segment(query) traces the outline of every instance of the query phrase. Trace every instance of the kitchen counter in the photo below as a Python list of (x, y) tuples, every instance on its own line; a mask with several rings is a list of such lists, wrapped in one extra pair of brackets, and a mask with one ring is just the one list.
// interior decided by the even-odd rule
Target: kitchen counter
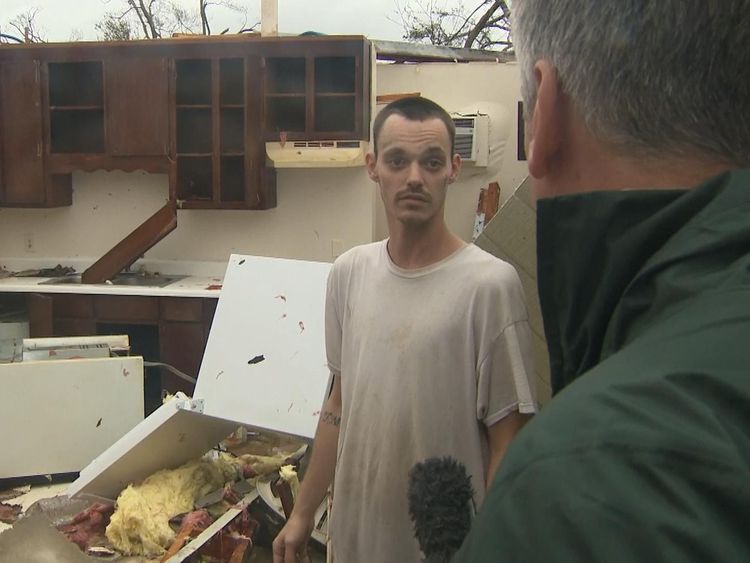
[[(137, 271), (141, 269), (168, 275), (182, 275), (186, 277), (163, 286), (96, 284), (66, 283), (43, 283), (55, 278), (41, 277), (12, 277), (0, 278), (0, 293), (88, 294), (99, 295), (219, 298), (223, 276), (226, 269), (226, 262), (157, 261), (141, 260), (135, 264), (133, 269)], [(73, 268), (80, 273), (90, 265), (89, 261), (56, 257), (54, 258), (22, 259), (0, 258), (0, 266), (10, 272), (52, 267), (56, 264), (62, 264)]]
[(222, 278), (209, 276), (189, 276), (162, 287), (100, 284), (39, 284), (52, 278), (28, 277), (9, 277), (0, 279), (0, 292), (29, 293), (41, 293), (50, 294), (55, 293), (78, 294), (115, 295), (174, 297), (190, 297), (219, 298), (221, 290)]

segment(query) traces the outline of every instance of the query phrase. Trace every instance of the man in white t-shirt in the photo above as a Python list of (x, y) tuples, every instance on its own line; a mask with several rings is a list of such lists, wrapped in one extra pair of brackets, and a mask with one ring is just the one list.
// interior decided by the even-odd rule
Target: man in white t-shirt
[(478, 507), (508, 445), (536, 407), (532, 388), (531, 340), (521, 283), (513, 267), (450, 233), (443, 216), (447, 188), (460, 172), (460, 157), (454, 153), (455, 126), (446, 111), (430, 100), (414, 97), (392, 102), (379, 113), (374, 122), (374, 153), (367, 156), (368, 174), (379, 185), (391, 236), (384, 241), (353, 248), (335, 261), (329, 278), (326, 303), (326, 342), (328, 362), (333, 378), (332, 391), (322, 411), (310, 463), (289, 521), (274, 542), (274, 563), (306, 561), (306, 546), (312, 527), (313, 515), (335, 475), (333, 509), (329, 528), (335, 563), (400, 563), (421, 559), (408, 511), (407, 491), (409, 470), (416, 463), (435, 456), (451, 456), (465, 465), (475, 490), (475, 502)]

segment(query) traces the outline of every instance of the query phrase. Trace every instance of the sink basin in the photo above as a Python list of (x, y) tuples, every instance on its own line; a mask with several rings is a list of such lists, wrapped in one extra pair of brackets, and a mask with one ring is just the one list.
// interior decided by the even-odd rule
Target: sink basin
[[(147, 287), (164, 287), (174, 282), (184, 279), (187, 275), (173, 275), (147, 274), (135, 272), (120, 273), (111, 280), (98, 285), (132, 286)], [(81, 275), (76, 274), (68, 276), (53, 278), (39, 283), (39, 285), (74, 284), (81, 284)]]

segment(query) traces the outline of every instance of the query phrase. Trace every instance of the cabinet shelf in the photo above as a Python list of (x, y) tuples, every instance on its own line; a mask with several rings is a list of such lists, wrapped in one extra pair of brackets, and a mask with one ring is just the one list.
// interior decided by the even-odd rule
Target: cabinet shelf
[(89, 153), (98, 154), (105, 152), (104, 122), (103, 66), (100, 61), (85, 62), (61, 62), (48, 64), (49, 125), (50, 153), (83, 154)]
[(177, 195), (178, 199), (187, 200), (213, 200), (213, 194), (212, 186), (213, 180), (213, 165), (211, 155), (207, 156), (178, 156), (177, 161), (178, 176), (177, 183)]
[(270, 93), (266, 94), (267, 99), (268, 98), (305, 98), (307, 94), (303, 93)]
[(245, 61), (240, 58), (234, 58), (232, 59), (223, 59), (219, 61), (219, 103), (221, 107), (241, 107), (245, 100), (245, 96), (244, 79), (245, 75), (244, 68)]
[(353, 92), (356, 88), (356, 58), (353, 56), (319, 56), (314, 59), (315, 94), (317, 95), (322, 92), (337, 92), (341, 93), (348, 92)]
[(211, 152), (213, 148), (212, 135), (212, 116), (210, 108), (177, 108), (177, 136), (176, 141), (178, 153), (207, 153)]
[(47, 67), (48, 72), (49, 102), (50, 106), (103, 106), (103, 80), (102, 63), (98, 61), (87, 61), (85, 62), (50, 62)]
[(245, 198), (245, 177), (244, 156), (222, 156), (220, 170), (220, 198), (222, 202), (244, 202)]
[(265, 60), (266, 71), (265, 75), (266, 83), (266, 94), (305, 94), (306, 86), (306, 61), (305, 57), (270, 57)]
[(315, 99), (315, 117), (314, 121), (316, 130), (324, 132), (355, 130), (356, 99), (354, 95), (340, 96), (321, 96), (316, 94)]
[(58, 105), (56, 106), (49, 106), (50, 111), (84, 111), (99, 110), (103, 110), (103, 105)]
[(253, 108), (247, 104), (245, 69), (246, 60), (242, 58), (179, 60), (175, 87), (179, 95), (175, 113), (176, 127), (177, 167), (176, 194), (183, 208), (208, 209), (248, 209), (248, 181), (254, 176), (248, 170), (246, 139), (248, 132), (247, 117), (253, 115)]
[(306, 115), (306, 96), (296, 96), (294, 97), (268, 97), (266, 100), (265, 115), (266, 123), (266, 131), (305, 131)]
[(315, 95), (316, 97), (335, 98), (341, 98), (352, 97), (356, 96), (356, 92), (316, 92)]
[(78, 109), (61, 109), (50, 112), (50, 153), (104, 153), (104, 113), (102, 108), (82, 111)]
[(222, 108), (220, 111), (220, 151), (224, 153), (229, 152), (237, 153), (244, 152), (245, 133), (245, 124), (244, 107), (238, 108)]
[(285, 54), (264, 58), (263, 91), (263, 135), (265, 139), (277, 140), (283, 133), (288, 140), (349, 139), (366, 137), (369, 123), (368, 93), (369, 85), (369, 57), (367, 48), (357, 45), (336, 50), (314, 48), (299, 51), (296, 57)]
[(211, 61), (207, 59), (182, 59), (176, 61), (175, 67), (177, 79), (176, 84), (176, 102), (178, 106), (185, 105), (199, 105), (208, 104), (209, 108), (212, 101), (212, 94), (211, 81), (212, 77), (211, 66)]

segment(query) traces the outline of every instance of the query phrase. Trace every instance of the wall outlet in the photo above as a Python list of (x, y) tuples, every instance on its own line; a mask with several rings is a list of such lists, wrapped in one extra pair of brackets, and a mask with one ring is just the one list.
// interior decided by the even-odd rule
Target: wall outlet
[(27, 233), (23, 235), (23, 239), (24, 251), (27, 253), (35, 253), (34, 238), (31, 233)]

